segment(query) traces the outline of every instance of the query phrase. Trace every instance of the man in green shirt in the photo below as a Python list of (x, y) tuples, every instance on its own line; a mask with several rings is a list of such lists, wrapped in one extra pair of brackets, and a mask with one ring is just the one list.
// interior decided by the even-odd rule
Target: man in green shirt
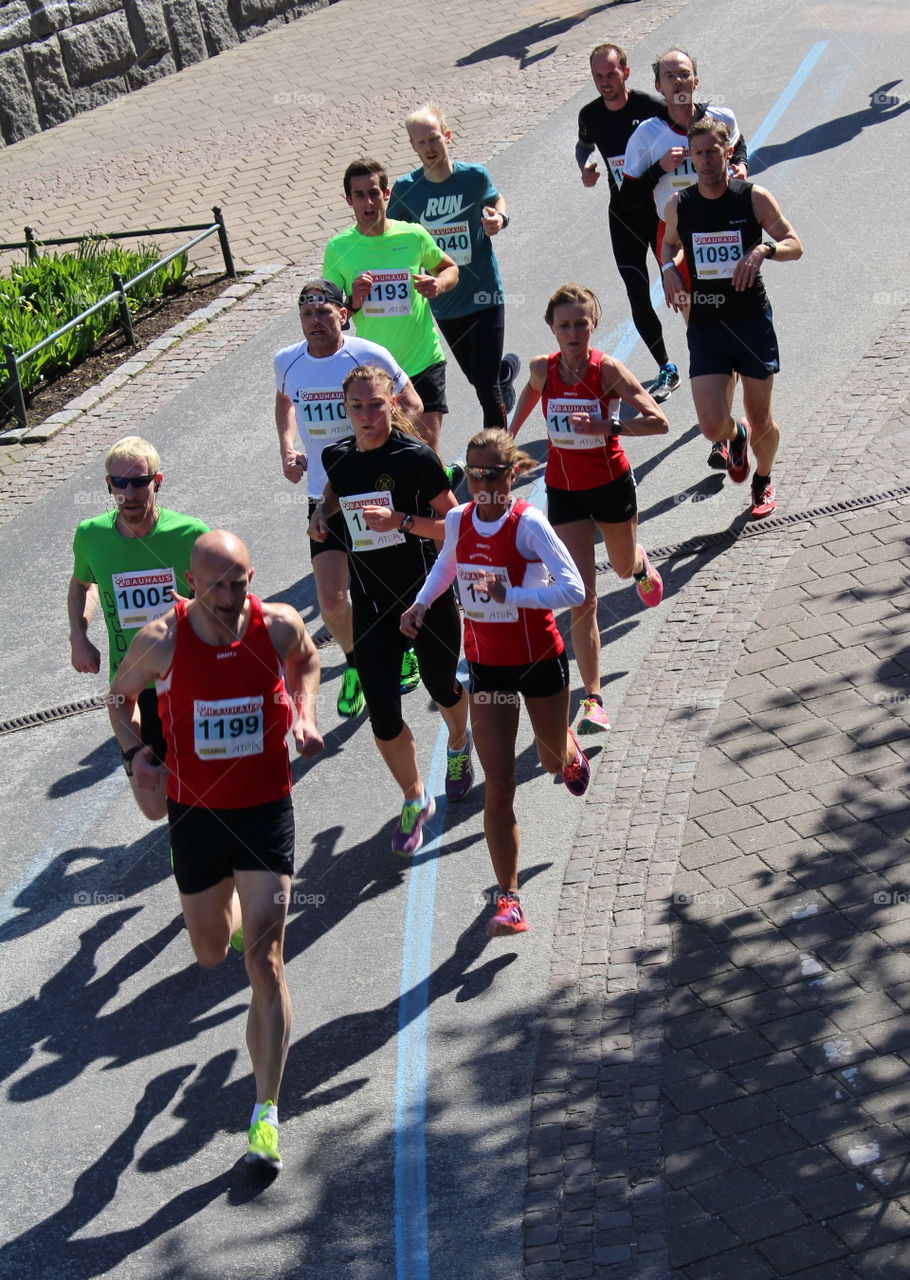
[[(157, 506), (156, 496), (163, 479), (158, 452), (149, 442), (135, 435), (118, 440), (105, 459), (106, 485), (116, 505), (115, 509), (79, 523), (73, 539), (74, 567), (67, 598), (72, 666), (79, 672), (98, 673), (102, 657), (87, 632), (99, 599), (107, 626), (109, 646), (109, 672), (111, 681), (134, 636), (149, 622), (172, 609), (175, 594), (189, 595), (186, 574), (194, 541), (209, 528), (203, 522)], [(145, 689), (138, 700), (141, 739), (163, 762), (165, 747), (154, 685)], [(153, 820), (166, 816), (163, 769), (159, 792), (133, 790), (143, 814)]]
[(353, 161), (345, 171), (343, 182), (346, 201), (354, 212), (355, 224), (332, 238), (325, 249), (322, 275), (344, 291), (359, 336), (379, 343), (392, 353), (411, 380), (425, 407), (416, 424), (426, 442), (438, 453), (442, 416), (448, 411), (445, 396), (445, 358), (428, 301), (453, 288), (458, 282), (458, 266), (436, 243), (422, 225), (387, 220), (386, 209), (391, 192), (387, 172), (379, 162), (366, 158)]

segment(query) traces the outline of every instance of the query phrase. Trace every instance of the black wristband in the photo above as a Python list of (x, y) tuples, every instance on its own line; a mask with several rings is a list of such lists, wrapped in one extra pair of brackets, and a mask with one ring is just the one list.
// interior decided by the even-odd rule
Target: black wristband
[(502, 220), (501, 231), (509, 227), (510, 221), (509, 216), (505, 213), (500, 211), (500, 216)]
[(774, 258), (777, 251), (777, 244), (767, 241), (763, 242), (764, 247), (768, 250), (767, 258)]
[(132, 765), (132, 761), (136, 754), (143, 749), (144, 744), (140, 744), (132, 747), (122, 753), (122, 762), (126, 773), (128, 777), (133, 777)]

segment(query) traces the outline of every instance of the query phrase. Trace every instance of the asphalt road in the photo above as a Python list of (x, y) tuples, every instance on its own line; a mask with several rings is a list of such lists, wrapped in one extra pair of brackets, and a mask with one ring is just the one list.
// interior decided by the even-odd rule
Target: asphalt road
[[(242, 1037), (246, 1002), (244, 966), (233, 954), (215, 973), (194, 966), (168, 873), (165, 835), (134, 812), (104, 718), (97, 712), (0, 738), (0, 773), (7, 839), (1, 876), (4, 1007), (0, 1053), (7, 1090), (2, 1165), (0, 1276), (211, 1278), (253, 1274), (496, 1280), (519, 1273), (528, 1099), (540, 1009), (550, 975), (552, 928), (568, 845), (585, 808), (536, 770), (527, 725), (522, 728), (520, 797), (528, 936), (487, 944), (482, 927), (491, 875), (481, 831), (481, 789), (436, 819), (437, 838), (407, 867), (387, 851), (398, 798), (363, 724), (339, 723), (334, 708), (341, 655), (324, 649), (323, 758), (297, 769), (298, 868), (286, 947), (296, 1017), (281, 1109), (285, 1170), (271, 1187), (250, 1182), (238, 1161), (253, 1093)], [(751, 139), (817, 44), (825, 47), (761, 147), (762, 177), (804, 239), (804, 260), (766, 269), (783, 357), (775, 404), (786, 442), (804, 417), (828, 400), (906, 298), (906, 211), (898, 192), (909, 115), (869, 96), (898, 80), (909, 50), (899, 4), (693, 3), (632, 54), (633, 83), (647, 88), (649, 60), (678, 40), (699, 55), (702, 92), (732, 106)], [(314, 632), (318, 627), (306, 551), (303, 495), (283, 482), (271, 420), (271, 353), (297, 336), (292, 310), (148, 421), (123, 424), (156, 440), (165, 460), (167, 504), (237, 531), (251, 546), (262, 596), (293, 600)], [(587, 92), (498, 156), (490, 166), (511, 207), (512, 225), (497, 243), (510, 300), (508, 342), (524, 359), (552, 348), (542, 317), (547, 295), (566, 278), (592, 285), (604, 303), (603, 343), (618, 340), (627, 315), (605, 236), (606, 190), (583, 190), (572, 160), (575, 115)], [(0, 682), (3, 718), (104, 690), (68, 668), (64, 602), (74, 523), (100, 506), (100, 458), (0, 531)], [(646, 547), (726, 528), (743, 516), (744, 494), (707, 470), (686, 384), (668, 403), (672, 437), (632, 442)], [(606, 704), (615, 720), (661, 619), (603, 572)], [(419, 691), (405, 701), (424, 767), (439, 782), (439, 719)], [(471, 395), (453, 370), (444, 452), (457, 457), (477, 425)], [(667, 563), (667, 594), (691, 573), (711, 571), (705, 559)], [(682, 321), (668, 315), (669, 347), (685, 367)], [(869, 491), (888, 485), (887, 458), (869, 458)], [(542, 456), (542, 418), (527, 425), (522, 440)], [(776, 476), (783, 511), (787, 501), (787, 443)], [(643, 379), (652, 373), (639, 345), (628, 362)]]

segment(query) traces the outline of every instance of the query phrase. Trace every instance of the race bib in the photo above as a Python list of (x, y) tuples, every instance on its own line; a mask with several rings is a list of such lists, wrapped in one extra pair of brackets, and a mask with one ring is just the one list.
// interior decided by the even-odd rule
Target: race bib
[(382, 506), (392, 510), (392, 501), (389, 493), (384, 490), (339, 498), (341, 509), (350, 534), (352, 550), (362, 552), (403, 543), (406, 535), (397, 529), (383, 533), (370, 530), (363, 517), (363, 508), (369, 506)]
[(434, 227), (430, 232), (439, 248), (446, 253), (460, 266), (470, 264), (472, 260), (471, 240), (468, 223), (466, 221)]
[(621, 187), (623, 180), (624, 163), (625, 159), (624, 153), (619, 155), (608, 157), (607, 162), (614, 179), (617, 188)]
[(728, 231), (705, 233), (692, 232), (692, 252), (695, 263), (697, 277), (702, 280), (709, 279), (731, 278), (743, 254), (741, 231), (737, 229)]
[(684, 159), (678, 167), (670, 173), (670, 185), (673, 192), (684, 190), (694, 184), (697, 179), (688, 151)]
[(196, 755), (202, 759), (222, 759), (261, 754), (263, 750), (263, 696), (217, 700), (212, 701), (194, 700), (194, 746)]
[(457, 564), (457, 578), (459, 595), (465, 616), (473, 621), (485, 623), (516, 622), (519, 618), (518, 605), (507, 603), (497, 603), (483, 586), (485, 577), (491, 576), (503, 582), (506, 587), (511, 585), (507, 569), (503, 567), (466, 564)]
[(135, 570), (112, 574), (112, 582), (120, 629), (138, 628), (163, 615), (174, 606), (173, 593), (176, 588), (175, 573), (173, 567), (163, 567), (153, 570)]
[(372, 288), (361, 309), (364, 316), (379, 317), (398, 317), (410, 315), (412, 310), (411, 275), (409, 271), (372, 270), (368, 273), (374, 278)]
[(583, 399), (559, 400), (549, 400), (546, 420), (549, 439), (557, 447), (568, 449), (590, 449), (603, 446), (607, 438), (601, 434), (582, 434), (574, 431), (569, 421), (571, 414), (586, 413), (598, 421), (602, 421), (601, 406), (598, 400)]
[(300, 389), (297, 399), (297, 410), (298, 422), (306, 431), (312, 439), (324, 444), (347, 437), (351, 434), (351, 429), (340, 390), (336, 389)]

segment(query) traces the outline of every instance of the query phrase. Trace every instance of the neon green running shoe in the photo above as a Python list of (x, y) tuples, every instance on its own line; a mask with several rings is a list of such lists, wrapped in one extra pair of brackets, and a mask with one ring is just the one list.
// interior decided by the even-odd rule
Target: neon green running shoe
[(247, 1164), (263, 1163), (276, 1170), (280, 1170), (284, 1166), (278, 1150), (278, 1128), (263, 1118), (268, 1113), (268, 1109), (273, 1105), (271, 1101), (266, 1101), (260, 1109), (258, 1118), (249, 1130), (248, 1139), (248, 1146), (245, 1158)]
[(404, 654), (402, 660), (400, 683), (401, 693), (408, 692), (416, 688), (420, 683), (420, 672), (417, 657), (413, 649), (409, 649)]
[(353, 718), (361, 714), (365, 706), (365, 699), (362, 689), (357, 669), (352, 667), (347, 667), (344, 672), (341, 685), (336, 704), (337, 713), (341, 716), (347, 718)]
[(244, 932), (242, 924), (238, 929), (231, 934), (230, 939), (230, 946), (236, 951), (242, 955), (244, 951)]

